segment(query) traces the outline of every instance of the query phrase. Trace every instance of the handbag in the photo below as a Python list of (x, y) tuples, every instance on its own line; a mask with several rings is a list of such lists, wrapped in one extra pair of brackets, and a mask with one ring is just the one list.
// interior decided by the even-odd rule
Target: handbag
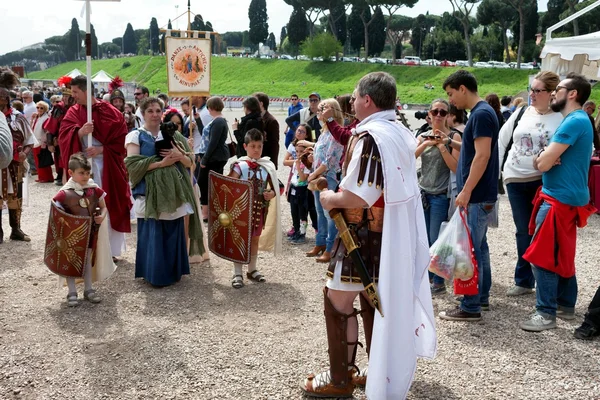
[(51, 166), (54, 164), (53, 156), (51, 152), (46, 148), (42, 148), (37, 156), (38, 160), (38, 166), (39, 168), (43, 168)]
[(229, 158), (236, 156), (237, 152), (237, 144), (233, 139), (232, 134), (231, 136), (231, 132), (228, 128), (228, 135), (230, 139), (230, 141), (227, 145), (229, 152)]

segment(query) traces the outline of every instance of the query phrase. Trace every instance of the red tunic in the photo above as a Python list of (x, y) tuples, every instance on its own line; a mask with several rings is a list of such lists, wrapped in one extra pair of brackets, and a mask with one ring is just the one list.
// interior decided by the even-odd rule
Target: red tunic
[[(92, 107), (92, 119), (94, 123), (93, 137), (103, 145), (104, 168), (100, 185), (107, 194), (106, 199), (106, 204), (110, 217), (111, 228), (119, 232), (130, 232), (130, 192), (124, 160), (126, 154), (124, 143), (128, 130), (122, 113), (108, 103), (98, 100)], [(83, 150), (78, 133), (80, 128), (87, 122), (87, 108), (78, 104), (69, 108), (60, 126), (59, 143), (63, 165), (68, 165), (68, 161), (71, 155)]]
[[(65, 105), (63, 101), (60, 101), (53, 106), (52, 112), (50, 117), (44, 122), (43, 129), (53, 136), (58, 138), (61, 123), (70, 105)], [(63, 165), (62, 161), (60, 157), (55, 157), (55, 163), (57, 168), (63, 168), (67, 165)]]
[(540, 187), (533, 202), (534, 208), (529, 225), (529, 233), (534, 234), (536, 227), (536, 217), (543, 200), (552, 205), (545, 219), (532, 241), (523, 258), (536, 266), (555, 273), (566, 279), (575, 275), (575, 259), (576, 249), (577, 227), (584, 227), (587, 223), (587, 218), (597, 210), (590, 204), (585, 206), (577, 207), (564, 204), (542, 192)]

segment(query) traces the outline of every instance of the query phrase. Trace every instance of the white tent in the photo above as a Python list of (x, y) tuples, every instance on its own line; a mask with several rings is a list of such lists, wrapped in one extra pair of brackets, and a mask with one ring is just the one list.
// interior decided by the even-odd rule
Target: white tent
[(103, 70), (101, 70), (92, 77), (92, 82), (95, 83), (109, 83), (114, 79)]
[[(600, 60), (600, 32), (596, 32), (585, 35), (553, 39), (547, 42), (542, 51), (540, 56), (542, 59), (542, 69), (553, 71), (560, 75), (565, 75), (570, 72), (575, 72), (582, 73), (585, 66), (590, 64), (590, 61)], [(598, 78), (597, 74), (590, 78)]]
[(67, 74), (68, 77), (74, 78), (81, 75), (84, 75), (81, 71), (76, 68)]
[(584, 73), (589, 79), (597, 79), (600, 75), (598, 68), (598, 60), (600, 60), (600, 32), (596, 32), (584, 35), (552, 39), (552, 32), (582, 15), (592, 10), (600, 5), (600, 0), (589, 5), (583, 9), (562, 20), (546, 30), (546, 43), (540, 55), (542, 59), (542, 70), (547, 70), (552, 71), (562, 76), (570, 72)]

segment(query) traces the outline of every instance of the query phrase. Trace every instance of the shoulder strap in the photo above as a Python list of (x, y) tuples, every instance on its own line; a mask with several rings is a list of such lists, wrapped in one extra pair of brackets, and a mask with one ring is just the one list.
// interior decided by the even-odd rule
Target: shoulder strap
[(515, 131), (518, 124), (523, 115), (527, 108), (527, 106), (522, 106), (514, 122), (513, 129), (510, 139), (504, 154), (502, 164), (500, 167), (500, 171), (502, 171), (507, 160), (508, 156), (508, 154), (513, 144), (514, 131)]

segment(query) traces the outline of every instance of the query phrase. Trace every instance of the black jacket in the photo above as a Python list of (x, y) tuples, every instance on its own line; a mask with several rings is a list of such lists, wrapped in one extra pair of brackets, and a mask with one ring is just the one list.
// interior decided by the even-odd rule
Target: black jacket
[(206, 167), (209, 163), (227, 161), (229, 158), (229, 150), (225, 143), (228, 135), (228, 130), (229, 130), (227, 122), (224, 117), (218, 117), (213, 120), (210, 125), (209, 142), (207, 149), (202, 158), (201, 164)]
[(260, 112), (254, 112), (256, 113), (251, 113), (242, 117), (238, 125), (238, 129), (234, 131), (234, 135), (236, 139), (237, 143), (237, 157), (247, 156), (243, 146), (245, 136), (248, 131), (255, 128), (259, 130), (264, 133), (264, 129), (263, 122), (261, 118)]

